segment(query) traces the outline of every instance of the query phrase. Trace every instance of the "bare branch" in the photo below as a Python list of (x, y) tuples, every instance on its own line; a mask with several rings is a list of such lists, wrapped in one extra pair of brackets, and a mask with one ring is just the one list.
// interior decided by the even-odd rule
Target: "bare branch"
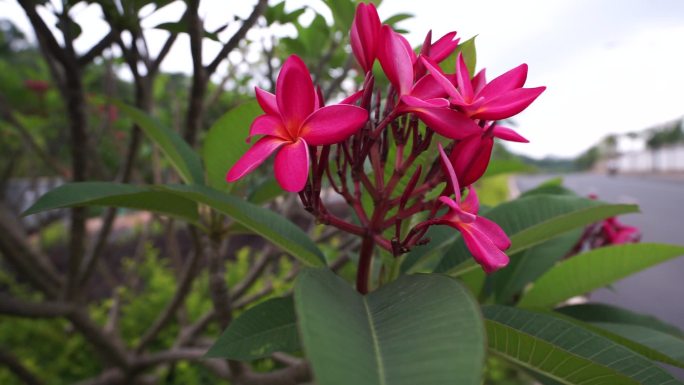
[(26, 278), (30, 281), (32, 285), (40, 290), (49, 298), (55, 298), (64, 281), (61, 278), (46, 258), (29, 247), (28, 243), (21, 231), (21, 226), (6, 207), (0, 203), (0, 251), (9, 262)]
[(254, 283), (262, 274), (265, 268), (272, 259), (273, 248), (269, 245), (261, 254), (251, 267), (241, 282), (240, 282), (232, 289), (232, 298), (239, 298), (245, 294)]
[(28, 385), (41, 385), (44, 383), (40, 380), (23, 365), (15, 356), (8, 352), (0, 348), (0, 364), (3, 364), (21, 380)]
[(104, 50), (112, 45), (117, 39), (118, 32), (113, 28), (109, 33), (102, 38), (99, 42), (92, 46), (90, 50), (82, 56), (78, 58), (78, 65), (83, 66), (90, 64), (96, 58), (101, 55)]
[(3, 94), (0, 93), (0, 116), (16, 128), (22, 139), (35, 155), (42, 160), (44, 164), (55, 172), (65, 177), (69, 176), (69, 171), (61, 166), (59, 162), (44, 151), (33, 138), (29, 131), (14, 115), (9, 106), (9, 104)]
[(25, 300), (16, 299), (4, 294), (0, 294), (0, 314), (19, 317), (34, 318), (40, 318), (61, 317), (66, 316), (74, 312), (76, 308), (73, 304), (60, 302), (46, 302), (36, 303)]
[(214, 73), (221, 62), (227, 57), (229, 53), (237, 47), (239, 43), (246, 35), (266, 9), (267, 5), (267, 0), (258, 0), (258, 2), (249, 16), (243, 23), (240, 28), (229, 40), (223, 47), (211, 63), (207, 66), (206, 71), (209, 76)]
[[(195, 244), (195, 250), (185, 264), (181, 278), (173, 298), (158, 317), (150, 328), (141, 338), (136, 351), (141, 352), (157, 335), (172, 318), (189, 293), (192, 286), (192, 283), (197, 274), (198, 270), (199, 261), (202, 255), (202, 246), (199, 244)], [(195, 236), (192, 240), (197, 241)]]
[(354, 62), (354, 58), (353, 55), (350, 55), (345, 63), (343, 67), (343, 72), (337, 77), (333, 79), (326, 89), (324, 93), (326, 99), (330, 99), (334, 93), (338, 91), (344, 80), (346, 79), (350, 69), (351, 69)]

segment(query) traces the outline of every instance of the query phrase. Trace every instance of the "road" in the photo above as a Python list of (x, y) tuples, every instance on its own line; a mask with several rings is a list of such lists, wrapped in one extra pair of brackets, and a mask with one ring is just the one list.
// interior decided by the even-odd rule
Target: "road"
[[(640, 205), (641, 214), (632, 214), (621, 217), (624, 223), (636, 226), (642, 230), (642, 242), (659, 242), (677, 244), (684, 244), (684, 179), (666, 179), (648, 176), (620, 176), (608, 177), (603, 175), (583, 174), (571, 174), (564, 176), (564, 185), (582, 195), (595, 194), (602, 200), (617, 203), (636, 203)], [(651, 314), (684, 330), (684, 256), (635, 274), (615, 283), (612, 288), (600, 289), (591, 294), (591, 301), (613, 304), (639, 312)], [(521, 191), (529, 190), (552, 176), (516, 176), (516, 184)]]

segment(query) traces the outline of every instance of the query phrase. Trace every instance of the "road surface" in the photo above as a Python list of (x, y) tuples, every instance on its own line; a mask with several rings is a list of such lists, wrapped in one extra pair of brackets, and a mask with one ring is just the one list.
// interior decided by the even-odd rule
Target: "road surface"
[[(642, 242), (658, 242), (684, 245), (684, 177), (680, 180), (645, 176), (619, 176), (609, 177), (604, 175), (584, 174), (571, 174), (563, 177), (565, 186), (582, 195), (595, 194), (602, 200), (617, 203), (638, 203), (642, 213), (626, 215), (619, 218), (625, 223), (639, 227), (643, 233)], [(684, 330), (684, 256), (641, 272), (615, 283), (611, 289), (600, 289), (591, 294), (591, 301), (613, 304), (639, 312), (651, 314)], [(554, 176), (516, 176), (516, 184), (521, 191), (527, 190)]]

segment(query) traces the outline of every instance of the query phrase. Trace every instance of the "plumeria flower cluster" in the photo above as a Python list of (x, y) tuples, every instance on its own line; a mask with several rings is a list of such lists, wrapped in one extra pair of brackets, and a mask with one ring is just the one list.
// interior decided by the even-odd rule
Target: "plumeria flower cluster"
[[(498, 122), (522, 112), (544, 91), (544, 87), (525, 88), (527, 66), (523, 64), (488, 82), (484, 70), (471, 77), (462, 53), (457, 55), (452, 73), (444, 72), (439, 64), (456, 53), (460, 41), (452, 31), (433, 42), (431, 33), (427, 34), (420, 51), (417, 55), (406, 39), (387, 25), (382, 24), (374, 5), (362, 3), (357, 7), (350, 33), (351, 47), (364, 79), (358, 91), (338, 104), (324, 106), (324, 97), (312, 81), (306, 66), (295, 54), (285, 61), (277, 79), (275, 94), (256, 88), (256, 97), (264, 113), (255, 119), (250, 130), (250, 138), (259, 136), (257, 141), (228, 172), (227, 180), (232, 183), (249, 173), (275, 153), (274, 170), (276, 180), (285, 190), (298, 193), (304, 207), (323, 223), (332, 225), (362, 238), (356, 288), (363, 293), (367, 292), (374, 247), (381, 247), (397, 256), (429, 241), (425, 235), (430, 226), (447, 225), (460, 232), (471, 254), (487, 273), (495, 271), (509, 263), (505, 251), (510, 245), (509, 239), (497, 224), (478, 215), (479, 203), (473, 184), (486, 172), (495, 138), (523, 143), (528, 140)], [(358, 220), (350, 221), (329, 212), (321, 198), (321, 191), (327, 187), (344, 197)], [(375, 86), (377, 76), (385, 76), (391, 86), (385, 90)], [(373, 73), (377, 61), (382, 73)]]

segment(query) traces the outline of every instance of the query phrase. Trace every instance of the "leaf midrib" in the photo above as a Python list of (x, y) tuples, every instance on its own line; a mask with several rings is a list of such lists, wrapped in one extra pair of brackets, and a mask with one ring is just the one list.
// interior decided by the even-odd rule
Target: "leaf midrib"
[(373, 344), (373, 348), (375, 355), (377, 366), (379, 381), (381, 385), (387, 385), (385, 374), (384, 363), (382, 360), (382, 356), (378, 339), (377, 333), (374, 325), (373, 318), (372, 314), (368, 305), (367, 299), (364, 297), (362, 300), (366, 313), (372, 339)]

